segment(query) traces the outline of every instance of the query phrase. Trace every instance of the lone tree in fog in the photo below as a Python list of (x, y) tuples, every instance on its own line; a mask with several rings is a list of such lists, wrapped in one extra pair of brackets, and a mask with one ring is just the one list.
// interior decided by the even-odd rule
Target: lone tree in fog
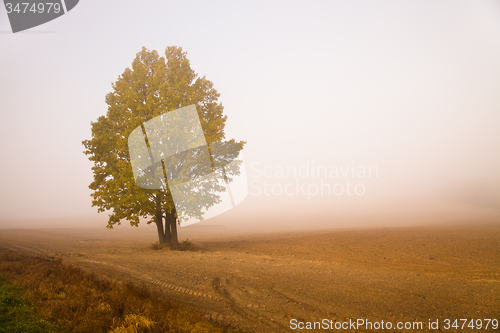
[[(82, 141), (86, 149), (84, 152), (94, 164), (93, 168), (94, 180), (89, 186), (92, 191), (92, 206), (98, 207), (98, 212), (110, 211), (107, 228), (111, 228), (123, 220), (129, 221), (132, 226), (138, 226), (141, 218), (146, 218), (148, 223), (156, 223), (160, 244), (177, 245), (177, 225), (179, 221), (170, 189), (155, 190), (140, 188), (135, 181), (128, 148), (128, 137), (133, 130), (145, 122), (166, 112), (194, 104), (196, 108), (207, 143), (222, 141), (225, 137), (224, 130), (226, 117), (223, 113), (223, 106), (218, 101), (219, 94), (214, 88), (212, 82), (203, 77), (199, 77), (191, 68), (185, 52), (179, 47), (167, 47), (164, 57), (143, 47), (142, 51), (137, 54), (132, 64), (132, 69), (127, 68), (112, 86), (113, 91), (107, 94), (106, 101), (108, 108), (106, 116), (99, 117), (97, 121), (91, 123), (92, 129), (92, 139)], [(202, 216), (201, 210), (209, 207), (199, 207), (199, 211), (192, 214)], [(217, 203), (217, 197), (214, 196), (211, 204)], [(238, 142), (239, 148), (243, 148), (244, 142)]]

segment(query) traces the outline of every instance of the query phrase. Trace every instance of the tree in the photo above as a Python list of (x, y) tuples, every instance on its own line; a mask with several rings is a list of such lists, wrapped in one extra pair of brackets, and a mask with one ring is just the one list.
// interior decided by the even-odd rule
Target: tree
[[(191, 68), (185, 52), (179, 47), (172, 46), (166, 48), (165, 57), (160, 57), (157, 51), (149, 51), (144, 47), (136, 56), (132, 64), (132, 69), (127, 68), (112, 86), (113, 90), (105, 96), (108, 107), (106, 116), (102, 116), (92, 123), (92, 139), (81, 142), (87, 148), (84, 152), (94, 164), (93, 169), (94, 178), (89, 187), (92, 191), (92, 206), (98, 207), (98, 212), (113, 211), (109, 214), (108, 229), (126, 219), (133, 226), (138, 226), (141, 218), (146, 218), (148, 223), (156, 223), (160, 244), (177, 245), (177, 225), (180, 221), (168, 183), (164, 189), (146, 189), (138, 186), (132, 170), (127, 139), (132, 131), (146, 122), (167, 112), (194, 104), (208, 145), (208, 151), (213, 152), (216, 146), (222, 152), (228, 144), (242, 149), (245, 142), (232, 140), (221, 142), (225, 137), (224, 128), (227, 117), (223, 113), (223, 106), (218, 102), (219, 94), (214, 88), (212, 82), (203, 77), (199, 77)], [(183, 177), (189, 177), (196, 167), (184, 167), (181, 172), (177, 165), (194, 165), (193, 155), (199, 156), (199, 152), (190, 152), (186, 155), (173, 157), (168, 162), (168, 171)], [(223, 190), (217, 186), (217, 181), (210, 182), (205, 181), (200, 188), (213, 196), (202, 205), (191, 205), (186, 214), (201, 217), (203, 208), (217, 203), (218, 198), (215, 192)], [(216, 164), (223, 160), (228, 160), (234, 154), (234, 150), (228, 153), (223, 152), (210, 160), (214, 172)], [(239, 175), (238, 168), (221, 172), (227, 183), (228, 176)], [(165, 173), (165, 161), (162, 159), (163, 169)]]

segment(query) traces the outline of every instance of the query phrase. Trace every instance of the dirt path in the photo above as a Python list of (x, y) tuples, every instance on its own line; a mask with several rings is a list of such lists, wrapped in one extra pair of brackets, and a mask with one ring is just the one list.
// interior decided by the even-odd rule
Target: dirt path
[[(151, 242), (135, 240), (132, 233), (126, 237), (108, 239), (90, 231), (75, 233), (70, 229), (54, 231), (1, 230), (0, 245), (35, 254), (53, 256), (101, 275), (124, 281), (142, 282), (172, 298), (205, 311), (211, 318), (235, 329), (247, 332), (290, 332), (291, 319), (303, 322), (321, 321), (325, 319), (339, 322), (362, 319), (378, 322), (423, 322), (425, 332), (428, 320), (461, 319), (500, 318), (500, 226), (450, 227), (360, 230), (231, 237), (211, 242), (209, 236), (199, 240), (193, 239), (200, 250), (182, 252), (152, 249)], [(463, 328), (460, 332), (478, 332), (482, 331)]]

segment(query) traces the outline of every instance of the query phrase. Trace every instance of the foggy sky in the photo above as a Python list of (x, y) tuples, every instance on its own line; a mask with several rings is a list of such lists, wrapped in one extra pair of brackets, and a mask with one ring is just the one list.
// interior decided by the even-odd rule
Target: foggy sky
[[(91, 207), (89, 184), (92, 180), (91, 163), (83, 153), (82, 140), (91, 138), (90, 123), (106, 113), (105, 95), (111, 91), (111, 85), (132, 61), (143, 46), (163, 54), (167, 45), (181, 46), (187, 52), (193, 69), (213, 82), (227, 115), (226, 137), (249, 142), (243, 151), (249, 184), (249, 195), (244, 202), (230, 213), (232, 218), (250, 224), (268, 217), (267, 223), (284, 223), (286, 219), (300, 216), (332, 226), (353, 217), (379, 221), (385, 216), (397, 216), (401, 223), (417, 217), (451, 220), (457, 216), (480, 219), (485, 216), (500, 216), (500, 4), (496, 1), (275, 1), (226, 2), (222, 1), (150, 1), (146, 2), (82, 0), (73, 10), (60, 18), (25, 32), (12, 34), (5, 9), (0, 7), (0, 112), (3, 127), (0, 133), (1, 168), (0, 227), (23, 226), (23, 220), (62, 218), (67, 225), (83, 225), (83, 220), (69, 217), (97, 217), (96, 208)], [(276, 175), (280, 169), (309, 169), (322, 166), (329, 170), (377, 166), (377, 177), (354, 177), (348, 172), (337, 177), (297, 176), (293, 174)], [(297, 188), (347, 183), (363, 185), (363, 195), (309, 194)], [(264, 193), (265, 186), (275, 189), (269, 196)]]

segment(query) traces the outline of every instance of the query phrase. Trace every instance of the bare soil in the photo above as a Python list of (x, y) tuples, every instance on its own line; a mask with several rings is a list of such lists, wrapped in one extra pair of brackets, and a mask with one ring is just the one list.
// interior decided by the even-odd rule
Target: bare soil
[[(152, 245), (156, 240), (155, 227), (104, 229), (0, 229), (0, 245), (33, 254), (59, 258), (65, 262), (116, 280), (144, 283), (168, 297), (205, 311), (210, 318), (237, 331), (248, 332), (291, 332), (290, 319), (307, 322), (327, 320), (342, 321), (364, 319), (374, 322), (422, 322), (424, 329), (414, 331), (437, 332), (427, 328), (429, 320), (439, 320), (441, 331), (445, 331), (444, 319), (500, 319), (500, 224), (485, 225), (435, 226), (403, 228), (389, 228), (257, 234), (228, 232), (228, 228), (205, 225), (181, 228), (179, 236), (181, 240), (188, 238), (198, 248), (190, 251), (155, 250)], [(467, 328), (449, 331), (470, 332), (491, 332), (491, 326), (487, 331)], [(342, 330), (346, 332), (371, 331), (361, 328)]]

